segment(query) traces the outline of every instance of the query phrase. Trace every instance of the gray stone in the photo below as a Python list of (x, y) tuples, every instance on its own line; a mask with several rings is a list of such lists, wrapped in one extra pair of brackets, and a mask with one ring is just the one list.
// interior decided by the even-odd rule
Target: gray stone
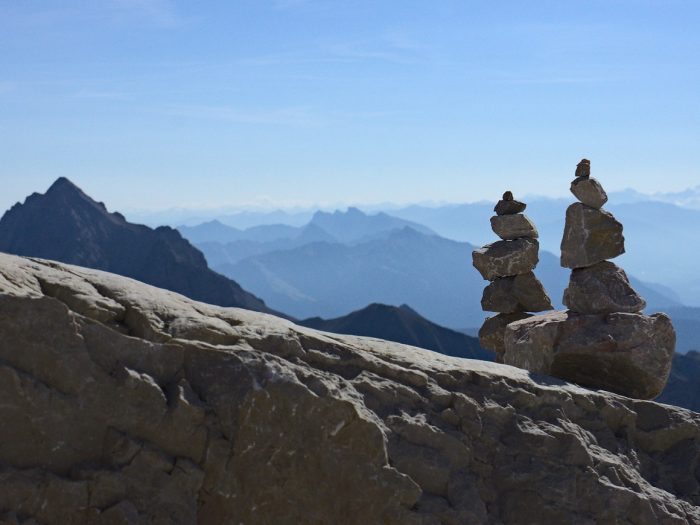
[(605, 211), (595, 209), (580, 203), (574, 203), (567, 208), (564, 233), (561, 245), (561, 265), (568, 268), (577, 268), (591, 266), (599, 262), (619, 256), (625, 252), (624, 244), (623, 227), (611, 214)]
[(526, 312), (540, 312), (554, 309), (542, 284), (536, 277), (532, 271), (528, 273), (511, 277), (498, 278), (493, 281), (484, 289), (481, 302), (482, 310), (503, 313)]
[(509, 324), (506, 330), (504, 341), (505, 347), (504, 362), (536, 373), (550, 375), (591, 388), (598, 388), (639, 399), (652, 399), (661, 393), (667, 381), (675, 348), (675, 332), (668, 316), (659, 313), (649, 316), (631, 313), (616, 313), (596, 315), (582, 315), (564, 312), (557, 312), (535, 316)]
[(493, 243), (473, 251), (472, 256), (473, 265), (479, 271), (483, 278), (490, 281), (500, 277), (505, 277), (528, 273), (535, 268), (539, 260), (539, 244), (536, 239), (521, 238), (514, 240), (504, 240)]
[[(512, 193), (506, 192), (503, 199), (498, 201), (494, 208), (497, 215), (508, 215), (515, 214), (523, 212), (526, 208), (526, 204), (522, 202), (513, 199)], [(504, 197), (510, 197), (507, 199)]]
[(589, 267), (576, 269), (572, 271), (569, 284), (564, 293), (563, 302), (571, 311), (579, 313), (592, 314), (620, 312), (634, 313), (641, 312), (646, 306), (644, 299), (638, 295), (632, 287), (625, 272), (610, 261), (605, 261)]
[(512, 322), (532, 317), (532, 315), (524, 312), (515, 312), (517, 313), (504, 314), (500, 313), (485, 320), (478, 333), (480, 345), (496, 354), (495, 359), (497, 363), (502, 363), (505, 350), (504, 341), (505, 330), (508, 324)]
[(608, 198), (606, 193), (600, 184), (595, 178), (589, 177), (579, 177), (572, 181), (570, 189), (574, 196), (582, 203), (590, 207), (598, 209), (602, 207), (607, 202)]
[(575, 177), (590, 177), (590, 161), (587, 159), (582, 159), (578, 164), (575, 173)]
[[(141, 524), (244, 523), (248, 525), (310, 523), (433, 525), (444, 523), (700, 523), (700, 483), (692, 468), (700, 454), (700, 416), (690, 411), (557, 383), (510, 366), (458, 358), (375, 339), (318, 332), (269, 315), (233, 308), (215, 307), (105, 272), (0, 254), (0, 521), (65, 525), (137, 520)], [(41, 282), (61, 282), (61, 287), (42, 288)]]
[(538, 238), (538, 233), (536, 227), (528, 217), (522, 214), (514, 214), (512, 215), (501, 215), (493, 216), (490, 220), (492, 229), (502, 240), (511, 240), (523, 237)]

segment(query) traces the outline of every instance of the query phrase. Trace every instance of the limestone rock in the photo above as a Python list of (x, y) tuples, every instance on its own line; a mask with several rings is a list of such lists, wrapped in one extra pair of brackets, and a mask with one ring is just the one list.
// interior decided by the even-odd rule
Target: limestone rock
[(494, 209), (498, 216), (516, 214), (523, 212), (526, 208), (526, 204), (514, 199), (512, 192), (506, 191), (503, 195), (502, 199), (498, 201)]
[[(367, 338), (320, 333), (262, 313), (206, 305), (131, 280), (98, 271), (0, 254), (0, 522), (52, 525), (99, 523), (238, 524), (249, 525), (311, 523), (438, 525), (451, 523), (520, 524), (551, 523), (700, 523), (700, 484), (692, 468), (700, 459), (700, 415), (680, 409), (588, 390), (504, 365), (453, 358), (408, 346)], [(41, 282), (61, 282), (61, 287), (42, 288)]]
[(481, 346), (492, 351), (496, 354), (496, 362), (502, 363), (505, 350), (504, 342), (505, 330), (508, 324), (512, 322), (532, 317), (532, 315), (524, 312), (516, 312), (507, 314), (500, 313), (485, 320), (478, 334)]
[(481, 302), (482, 310), (502, 313), (527, 312), (539, 312), (553, 309), (550, 299), (546, 293), (542, 284), (536, 277), (532, 271), (528, 273), (512, 277), (498, 278), (491, 282), (484, 290)]
[(607, 202), (608, 198), (606, 193), (600, 183), (595, 178), (589, 177), (577, 177), (571, 184), (570, 190), (579, 201), (585, 205), (594, 208), (599, 209)]
[(528, 217), (522, 214), (513, 214), (511, 215), (501, 215), (493, 216), (490, 220), (492, 229), (502, 240), (513, 240), (521, 237), (538, 238), (538, 233), (536, 227)]
[(550, 375), (593, 388), (599, 388), (641, 399), (651, 399), (660, 394), (667, 382), (675, 347), (675, 332), (669, 318), (663, 314), (646, 315), (629, 313), (614, 313), (599, 315), (584, 315), (562, 312), (555, 312), (536, 316), (509, 324), (506, 330), (504, 362), (536, 373)]
[(575, 177), (590, 177), (590, 160), (584, 158), (578, 163), (575, 174)]
[(640, 312), (647, 306), (643, 298), (638, 295), (632, 287), (625, 272), (610, 261), (605, 261), (589, 267), (572, 270), (569, 286), (564, 291), (563, 303), (573, 312), (589, 314), (621, 312), (633, 313)]
[(625, 252), (623, 230), (622, 224), (615, 219), (612, 214), (605, 211), (592, 208), (581, 203), (574, 203), (568, 207), (566, 214), (565, 228), (561, 245), (561, 265), (570, 269), (591, 266), (599, 262), (619, 256)]
[(537, 264), (539, 260), (539, 244), (536, 239), (521, 238), (516, 240), (504, 241), (498, 241), (473, 251), (472, 256), (473, 263), (484, 279), (491, 281), (497, 278), (517, 275), (530, 272)]

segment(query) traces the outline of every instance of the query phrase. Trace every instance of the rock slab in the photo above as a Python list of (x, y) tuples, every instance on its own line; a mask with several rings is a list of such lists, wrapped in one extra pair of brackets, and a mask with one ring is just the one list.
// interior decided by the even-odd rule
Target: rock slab
[(669, 318), (664, 314), (645, 315), (629, 313), (613, 313), (602, 315), (581, 315), (564, 312), (556, 312), (531, 317), (508, 325), (504, 340), (504, 363), (519, 367), (536, 373), (550, 375), (585, 386), (602, 389), (640, 399), (652, 399), (660, 394), (667, 381), (675, 348), (675, 332)]
[(492, 230), (503, 240), (513, 240), (521, 237), (538, 238), (538, 232), (533, 222), (526, 216), (522, 214), (514, 214), (510, 215), (497, 215), (490, 218)]
[(610, 213), (592, 208), (581, 203), (575, 203), (567, 207), (564, 233), (561, 245), (561, 265), (571, 269), (590, 266), (603, 261), (619, 256), (625, 252), (624, 244), (623, 227)]
[(595, 178), (589, 177), (578, 177), (571, 184), (570, 190), (579, 201), (587, 206), (599, 209), (608, 201), (607, 195), (602, 186)]
[(646, 302), (632, 287), (624, 270), (609, 261), (605, 261), (589, 267), (576, 269), (572, 271), (569, 284), (564, 292), (563, 303), (572, 311), (577, 313), (596, 314), (620, 312), (633, 313), (641, 312), (646, 306)]
[(700, 415), (680, 409), (589, 390), (502, 365), (448, 357), (416, 348), (375, 339), (319, 333), (266, 314), (207, 305), (125, 278), (73, 266), (0, 254), (0, 487), (0, 522), (51, 525), (104, 524), (358, 524), (381, 523), (391, 525), (593, 523), (700, 523), (700, 483), (692, 466), (700, 462)]
[(504, 313), (527, 312), (539, 312), (553, 309), (550, 299), (546, 293), (542, 284), (536, 277), (532, 271), (528, 273), (511, 277), (499, 278), (494, 280), (484, 289), (481, 304), (483, 310)]
[(521, 238), (516, 240), (506, 241), (498, 241), (473, 251), (472, 256), (472, 262), (485, 280), (492, 281), (497, 278), (513, 276), (527, 273), (534, 269), (539, 260), (539, 244), (536, 239)]

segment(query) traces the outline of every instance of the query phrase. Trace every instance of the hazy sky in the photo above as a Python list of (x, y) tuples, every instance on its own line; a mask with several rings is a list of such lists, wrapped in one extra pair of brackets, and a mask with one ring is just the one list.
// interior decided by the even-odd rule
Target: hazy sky
[(584, 155), (591, 159), (594, 173), (610, 191), (630, 186), (642, 191), (677, 190), (700, 183), (700, 2), (693, 0), (412, 1), (234, 0), (200, 2), (159, 0), (0, 1), (0, 208), (4, 209), (33, 191), (44, 191), (57, 176), (66, 176), (114, 210), (265, 203), (283, 206), (294, 204), (493, 200), (507, 187), (521, 193), (565, 195), (577, 160)]

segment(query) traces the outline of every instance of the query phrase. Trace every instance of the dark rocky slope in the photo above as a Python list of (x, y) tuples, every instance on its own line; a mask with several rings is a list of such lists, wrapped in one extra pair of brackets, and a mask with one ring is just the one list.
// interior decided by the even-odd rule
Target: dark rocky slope
[(431, 350), (449, 356), (493, 361), (493, 353), (480, 347), (478, 339), (433, 323), (423, 317), (407, 305), (395, 306), (374, 303), (362, 309), (341, 317), (332, 319), (311, 318), (297, 322), (303, 326), (333, 333), (366, 336), (410, 345)]
[(121, 214), (108, 212), (104, 205), (93, 200), (67, 179), (59, 178), (45, 194), (32, 194), (22, 204), (18, 203), (5, 213), (0, 222), (0, 251), (18, 255), (40, 257), (107, 271), (133, 278), (158, 287), (181, 293), (191, 298), (218, 305), (241, 307), (258, 311), (272, 312), (260, 299), (244, 290), (235, 282), (209, 269), (203, 255), (175, 230), (168, 227), (151, 228), (127, 222)]
[(327, 523), (361, 524), (564, 523), (668, 524), (700, 522), (700, 415), (681, 409), (587, 390), (502, 365), (448, 357), (412, 347), (353, 336), (330, 336), (265, 314), (213, 307), (112, 274), (0, 254), (0, 493), (0, 521), (49, 524), (120, 523), (225, 523), (266, 524)]

